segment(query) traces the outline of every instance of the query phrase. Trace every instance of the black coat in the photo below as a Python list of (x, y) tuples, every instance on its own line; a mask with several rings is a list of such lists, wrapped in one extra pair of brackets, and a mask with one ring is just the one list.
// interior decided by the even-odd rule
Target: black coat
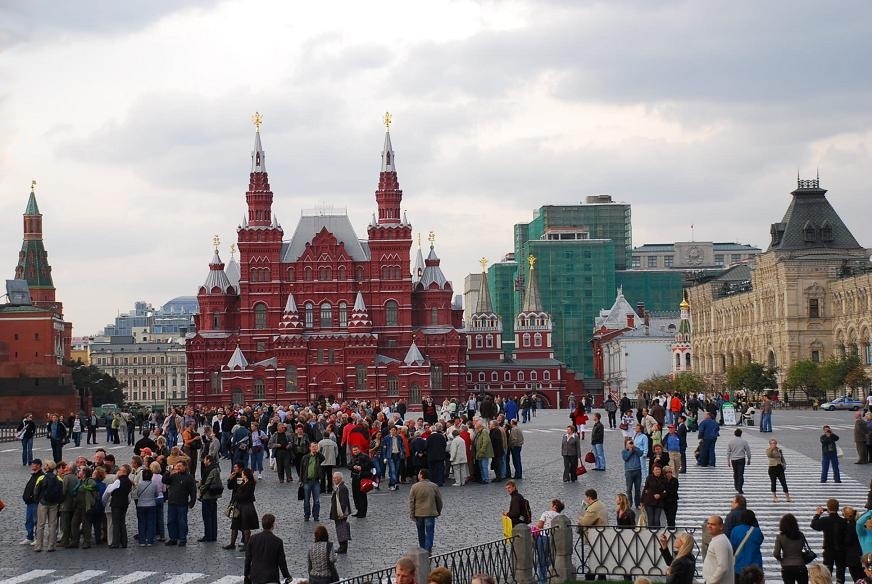
[(447, 441), (444, 434), (440, 432), (433, 432), (428, 438), (426, 442), (427, 452), (427, 458), (428, 462), (441, 462), (445, 460), (446, 454)]
[(498, 458), (505, 455), (505, 446), (504, 448), (502, 433), (499, 428), (494, 428), (489, 431), (489, 435), (494, 454), (494, 458)]
[(695, 557), (692, 555), (687, 555), (674, 560), (671, 553), (668, 549), (660, 548), (661, 554), (665, 562), (670, 566), (669, 573), (666, 580), (666, 584), (692, 584), (694, 579), (695, 571)]
[(264, 584), (279, 582), (279, 570), (285, 578), (291, 578), (287, 565), (283, 541), (270, 531), (263, 531), (252, 536), (246, 547), (244, 567), (244, 576), (248, 578), (252, 584)]

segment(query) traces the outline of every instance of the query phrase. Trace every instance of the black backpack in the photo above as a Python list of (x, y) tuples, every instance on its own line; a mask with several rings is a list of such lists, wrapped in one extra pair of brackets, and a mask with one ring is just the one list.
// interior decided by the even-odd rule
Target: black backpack
[(518, 520), (520, 523), (529, 524), (531, 523), (531, 517), (532, 513), (529, 501), (525, 498), (521, 497), (522, 514)]
[(50, 504), (58, 504), (64, 501), (63, 482), (54, 474), (49, 475), (47, 474), (43, 480), (45, 484), (42, 494), (42, 500)]

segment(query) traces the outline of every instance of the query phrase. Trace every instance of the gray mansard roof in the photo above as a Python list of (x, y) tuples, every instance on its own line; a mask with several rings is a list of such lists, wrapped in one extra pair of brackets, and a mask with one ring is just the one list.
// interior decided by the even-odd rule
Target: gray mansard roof
[(827, 191), (819, 187), (819, 180), (800, 180), (797, 189), (792, 192), (792, 200), (781, 222), (772, 224), (770, 250), (786, 251), (820, 249), (857, 250), (862, 249), (854, 237), (825, 196)]
[(347, 215), (343, 214), (313, 214), (301, 216), (290, 242), (283, 244), (282, 251), (282, 262), (296, 262), (304, 252), (307, 244), (311, 242), (317, 233), (324, 227), (336, 237), (337, 241), (342, 243), (352, 259), (356, 261), (368, 261), (370, 257), (370, 251), (365, 241), (359, 240)]

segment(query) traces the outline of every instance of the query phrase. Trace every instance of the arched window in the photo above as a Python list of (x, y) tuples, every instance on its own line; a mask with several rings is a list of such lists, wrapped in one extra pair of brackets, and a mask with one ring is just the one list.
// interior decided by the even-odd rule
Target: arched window
[(333, 322), (332, 307), (330, 303), (326, 302), (321, 304), (320, 311), (320, 326), (323, 328), (330, 328), (333, 326)]
[(538, 378), (537, 372), (535, 370), (530, 372), (530, 380), (532, 381), (536, 381)]
[(355, 271), (355, 280), (359, 282), (364, 280), (364, 269), (362, 266), (358, 266)]
[(478, 348), (482, 348), (482, 335), (476, 335), (475, 338), (475, 347)]
[(511, 373), (508, 371), (507, 370), (504, 374), (504, 381), (509, 382), (507, 381), (511, 381)]
[(530, 345), (531, 337), (529, 333), (524, 333), (523, 335), (522, 342), (522, 346), (527, 347), (531, 346)]
[(319, 267), (319, 275), (318, 279), (321, 281), (328, 281), (332, 279), (332, 271), (330, 267), (321, 266), (323, 267)]
[(286, 388), (285, 388), (287, 392), (293, 392), (297, 391), (298, 379), (298, 373), (296, 367), (289, 365), (286, 370)]
[(677, 353), (675, 356), (675, 365), (676, 369), (680, 369), (681, 367), (681, 355)]
[(534, 346), (537, 347), (541, 347), (542, 345), (542, 337), (541, 333), (535, 333), (534, 336)]
[(431, 325), (435, 325), (439, 324), (439, 312), (438, 308), (434, 307), (433, 306), (430, 310), (430, 323)]
[(398, 323), (398, 303), (393, 300), (388, 300), (385, 305), (385, 317), (387, 326), (396, 326)]
[(543, 372), (543, 380), (546, 381), (550, 381), (550, 371), (547, 370)]
[(691, 368), (691, 353), (689, 352), (685, 354), (685, 369), (690, 370)]
[(348, 323), (348, 316), (347, 303), (343, 301), (339, 303), (338, 308), (338, 318), (340, 327), (347, 327)]
[(293, 267), (289, 267), (287, 271), (287, 278), (289, 282), (291, 282), (295, 281), (295, 270)]
[(212, 328), (217, 330), (221, 328), (220, 315), (220, 313), (214, 311), (213, 316)]
[(304, 277), (305, 281), (312, 281), (313, 277), (313, 272), (311, 267), (307, 266), (304, 270)]
[(485, 381), (485, 373), (483, 372), (479, 372), (478, 376), (478, 380), (482, 382)]
[(492, 348), (494, 344), (493, 335), (489, 334), (485, 336), (485, 346), (488, 348)]
[(364, 390), (366, 383), (366, 365), (362, 364), (358, 364), (355, 368), (355, 374), (356, 390)]
[(262, 330), (267, 328), (267, 306), (263, 303), (257, 303), (254, 307), (254, 315), (255, 319), (254, 326), (255, 329)]
[(524, 376), (524, 372), (522, 371), (518, 371), (517, 374), (517, 379), (520, 383), (520, 381), (524, 381), (525, 377)]
[(304, 312), (305, 328), (313, 328), (314, 324), (313, 305), (310, 301), (304, 304)]
[(346, 270), (344, 266), (339, 266), (338, 271), (338, 280), (343, 281), (346, 279)]
[(254, 382), (254, 399), (259, 401), (264, 399), (265, 395), (265, 384), (263, 379), (256, 379)]
[(438, 364), (432, 364), (430, 372), (430, 379), (431, 389), (438, 390), (443, 388), (443, 372), (442, 365)]
[(243, 390), (237, 387), (232, 390), (232, 400), (234, 405), (241, 406), (244, 402), (244, 397)]
[(493, 382), (497, 382), (498, 380), (498, 375), (495, 371), (491, 373), (491, 381)]
[(387, 396), (399, 396), (399, 381), (397, 375), (393, 374), (389, 374), (387, 380)]

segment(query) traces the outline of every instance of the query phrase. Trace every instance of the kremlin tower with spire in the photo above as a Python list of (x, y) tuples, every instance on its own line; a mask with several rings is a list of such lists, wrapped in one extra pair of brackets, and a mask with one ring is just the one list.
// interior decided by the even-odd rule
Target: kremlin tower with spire
[(411, 268), (412, 228), (401, 208), (402, 197), (390, 132), (390, 115), (385, 116), (386, 130), (375, 199), (377, 208), (364, 239), (358, 239), (348, 215), (331, 210), (303, 212), (289, 240), (275, 216), (260, 131), (262, 117), (256, 113), (254, 120), (256, 128), (246, 202), (247, 212), (237, 229), (238, 263), (234, 257), (226, 268), (218, 253), (218, 240), (206, 278), (198, 293), (199, 313), (195, 318), (198, 331), (187, 338), (189, 403), (196, 406), (224, 404), (308, 402), (319, 398), (401, 400), (417, 403), (428, 394), (436, 400), (466, 395), (466, 342), (461, 328), (462, 308), (453, 304), (453, 287), (443, 274), (431, 231), (429, 255), (424, 261), (419, 243), (416, 266)]

